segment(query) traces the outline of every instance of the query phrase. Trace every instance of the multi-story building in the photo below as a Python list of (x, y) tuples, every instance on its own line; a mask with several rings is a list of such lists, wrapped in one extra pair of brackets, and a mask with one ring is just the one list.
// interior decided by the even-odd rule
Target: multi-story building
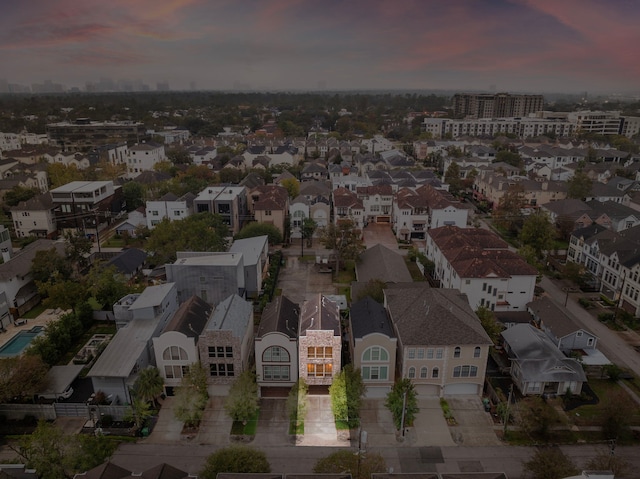
[(375, 186), (358, 187), (356, 191), (357, 198), (361, 201), (364, 208), (364, 212), (365, 224), (370, 222), (375, 223), (391, 223), (392, 219), (393, 191), (391, 185), (373, 185)]
[(384, 303), (395, 331), (398, 345), (397, 354), (400, 377), (410, 379), (419, 395), (431, 396), (458, 395), (478, 395), (482, 393), (489, 350), (492, 343), (468, 303), (465, 295), (454, 289), (442, 289), (430, 288), (425, 282), (390, 284), (384, 291)]
[(158, 200), (151, 201), (147, 201), (145, 209), (147, 228), (152, 229), (165, 218), (171, 221), (175, 221), (185, 219), (193, 213), (193, 203), (195, 196), (191, 193), (187, 193), (179, 198), (172, 193), (167, 193)]
[(536, 112), (543, 110), (544, 104), (544, 99), (542, 95), (529, 95), (502, 93), (494, 94), (467, 94), (455, 94), (452, 99), (454, 116), (458, 117), (481, 118), (496, 118), (523, 117)]
[(470, 307), (475, 310), (481, 306), (496, 311), (526, 311), (526, 306), (533, 298), (538, 271), (517, 254), (509, 250), (507, 243), (491, 232), (480, 228), (459, 228), (452, 225), (429, 230), (427, 234), (426, 255), (435, 264), (434, 275), (443, 288), (454, 288), (467, 295)]
[(245, 295), (245, 282), (244, 259), (242, 253), (222, 252), (177, 252), (177, 258), (174, 263), (165, 265), (168, 282), (175, 282), (180, 300), (184, 301), (195, 294), (206, 302), (215, 306), (221, 301), (233, 294)]
[(136, 144), (128, 148), (127, 168), (128, 170), (127, 175), (130, 179), (134, 178), (144, 171), (149, 171), (154, 170), (155, 165), (166, 160), (164, 145), (163, 145), (148, 142)]
[(213, 395), (225, 395), (234, 379), (249, 368), (249, 361), (254, 349), (254, 332), (253, 305), (237, 295), (233, 294), (221, 302), (215, 309), (206, 324), (199, 338), (198, 345), (200, 361), (208, 372), (209, 393)]
[(280, 232), (284, 239), (285, 231), (285, 227), (289, 212), (289, 198), (286, 188), (276, 185), (261, 185), (251, 190), (249, 194), (249, 212), (257, 222), (274, 225)]
[(55, 211), (57, 225), (60, 230), (69, 230), (82, 231), (86, 234), (99, 234), (99, 230), (111, 223), (114, 218), (124, 211), (125, 204), (121, 186), (117, 186), (111, 181), (73, 181), (50, 191)]
[(362, 229), (365, 223), (365, 209), (362, 200), (354, 193), (341, 186), (333, 191), (333, 216), (335, 224), (340, 224), (340, 222), (348, 220), (352, 221), (357, 228)]
[(57, 225), (55, 212), (56, 206), (54, 204), (50, 193), (45, 193), (22, 202), (10, 209), (15, 233), (17, 237), (21, 238), (29, 236), (54, 239), (57, 235)]
[(341, 323), (338, 305), (323, 295), (319, 294), (312, 299), (305, 302), (302, 306), (300, 316), (298, 341), (299, 375), (310, 386), (320, 386), (327, 387), (332, 384), (334, 376), (341, 371)]
[(247, 189), (243, 186), (229, 186), (220, 185), (216, 186), (210, 186), (201, 191), (194, 200), (194, 213), (206, 212), (213, 213), (220, 215), (224, 223), (228, 225), (232, 235), (236, 234), (241, 230), (245, 223), (250, 218), (249, 214), (247, 198)]
[(63, 122), (48, 124), (46, 129), (50, 145), (59, 147), (64, 151), (87, 151), (104, 144), (127, 142), (131, 143), (138, 142), (144, 137), (146, 130), (143, 123), (130, 121), (118, 122), (98, 122), (92, 121), (88, 118), (80, 118), (72, 122)]
[(500, 118), (492, 119), (488, 118), (459, 120), (455, 119), (435, 118), (425, 118), (423, 124), (424, 130), (437, 139), (448, 136), (455, 138), (462, 136), (494, 136), (506, 134), (511, 134), (521, 138), (527, 138), (551, 134), (560, 137), (572, 136), (577, 130), (576, 124), (566, 119), (520, 118)]

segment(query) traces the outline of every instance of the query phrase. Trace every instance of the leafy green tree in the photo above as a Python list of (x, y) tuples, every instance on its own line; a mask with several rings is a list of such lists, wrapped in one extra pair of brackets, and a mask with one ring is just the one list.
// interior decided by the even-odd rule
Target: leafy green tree
[(503, 162), (517, 168), (521, 168), (525, 165), (519, 153), (508, 150), (497, 151), (495, 162)]
[(552, 427), (560, 423), (561, 419), (557, 411), (540, 397), (531, 397), (519, 402), (519, 421), (521, 429), (534, 438), (547, 441), (550, 437), (552, 432)]
[(218, 474), (223, 472), (230, 473), (267, 473), (271, 472), (271, 467), (264, 452), (257, 449), (241, 445), (233, 445), (220, 449), (207, 457), (205, 463), (204, 468), (199, 472), (198, 477), (205, 479), (216, 479)]
[(39, 336), (34, 339), (27, 350), (27, 354), (40, 356), (44, 362), (51, 366), (56, 365), (62, 356), (70, 350), (73, 344), (82, 334), (84, 329), (77, 315), (73, 311), (62, 315), (59, 319), (49, 322), (46, 327), (44, 335)]
[(528, 216), (525, 220), (519, 235), (519, 239), (522, 244), (531, 247), (535, 251), (537, 259), (542, 259), (545, 255), (546, 251), (552, 248), (555, 239), (557, 235), (556, 229), (551, 222), (548, 216), (545, 212), (539, 211)]
[(449, 184), (449, 191), (454, 195), (458, 195), (462, 188), (462, 182), (459, 164), (455, 161), (450, 164), (445, 173), (444, 177), (445, 183)]
[(192, 164), (192, 159), (188, 152), (186, 148), (180, 145), (169, 148), (166, 151), (166, 156), (169, 161), (174, 164)]
[(134, 422), (136, 430), (140, 430), (144, 425), (145, 423), (153, 414), (150, 403), (139, 397), (134, 396), (130, 405), (124, 417), (125, 420)]
[(47, 165), (47, 172), (51, 183), (50, 188), (53, 189), (71, 182), (74, 181), (79, 181), (84, 179), (83, 173), (77, 169), (76, 165), (67, 165), (60, 163), (52, 163)]
[(115, 451), (116, 443), (103, 436), (65, 435), (61, 428), (41, 420), (32, 434), (23, 436), (18, 440), (16, 445), (9, 446), (24, 460), (27, 467), (34, 469), (38, 472), (38, 476), (43, 479), (65, 479), (72, 478), (75, 474), (84, 472), (101, 464)]
[(235, 168), (223, 168), (218, 172), (220, 183), (229, 184), (238, 184), (242, 180), (244, 176), (243, 172)]
[(630, 433), (631, 421), (636, 410), (637, 412), (637, 406), (627, 393), (621, 390), (617, 390), (610, 393), (604, 403), (602, 409), (602, 430), (603, 434), (606, 439), (619, 439)]
[(183, 377), (179, 387), (176, 388), (175, 393), (174, 414), (176, 418), (184, 423), (186, 427), (197, 427), (202, 419), (208, 401), (207, 382), (206, 370), (200, 362), (195, 362), (190, 366), (188, 371)]
[(163, 220), (152, 230), (146, 244), (146, 248), (152, 257), (155, 264), (159, 265), (174, 261), (177, 251), (226, 251), (227, 247), (226, 238), (229, 234), (228, 227), (219, 215), (205, 212), (193, 215), (178, 221)]
[(59, 308), (65, 310), (69, 309), (74, 310), (82, 303), (88, 299), (89, 292), (85, 284), (80, 280), (68, 279), (64, 280), (60, 280), (58, 275), (54, 275), (46, 282), (35, 282), (39, 292), (44, 296), (43, 305), (49, 308)]
[(523, 469), (530, 474), (531, 479), (557, 479), (577, 475), (579, 471), (573, 461), (569, 458), (557, 447), (545, 447), (538, 448), (531, 459), (523, 463)]
[(18, 185), (15, 186), (4, 194), (3, 199), (4, 203), (8, 206), (12, 207), (17, 205), (21, 202), (26, 201), (34, 197), (41, 192), (36, 188), (29, 188)]
[(125, 183), (122, 187), (122, 192), (126, 203), (127, 211), (133, 211), (139, 207), (144, 205), (144, 195), (145, 193), (143, 185), (135, 181), (130, 181)]
[(47, 385), (45, 377), (49, 367), (38, 355), (22, 355), (13, 357), (0, 358), (0, 403), (4, 403), (15, 397), (32, 397), (37, 393), (45, 389)]
[(255, 374), (250, 371), (244, 371), (235, 379), (231, 386), (228, 394), (225, 399), (224, 406), (225, 410), (232, 419), (246, 424), (255, 414), (259, 408), (258, 389)]
[(66, 259), (71, 263), (76, 278), (80, 276), (81, 271), (88, 266), (89, 262), (88, 259), (91, 252), (92, 246), (91, 240), (82, 234), (67, 233), (65, 236), (65, 253)]
[(306, 416), (308, 406), (307, 402), (308, 386), (303, 378), (299, 378), (298, 380), (290, 390), (287, 400), (286, 407), (291, 423), (295, 424), (296, 427), (302, 424)]
[(480, 320), (481, 325), (492, 341), (494, 345), (499, 344), (501, 338), (500, 334), (504, 328), (496, 319), (494, 313), (490, 309), (485, 306), (481, 306), (476, 310), (476, 314)]
[(266, 235), (270, 238), (268, 240), (270, 245), (281, 244), (283, 240), (282, 235), (277, 227), (272, 224), (256, 222), (251, 222), (243, 227), (236, 236), (235, 239), (244, 239)]
[(281, 181), (281, 186), (287, 190), (289, 198), (292, 199), (296, 198), (300, 193), (300, 182), (295, 178), (287, 178)]
[(508, 188), (500, 199), (494, 213), (494, 217), (497, 225), (502, 228), (506, 229), (513, 234), (517, 232), (521, 226), (523, 221), (522, 209), (526, 203), (524, 192), (524, 188), (520, 183), (516, 183)]
[(571, 178), (567, 182), (567, 198), (583, 199), (590, 194), (593, 186), (593, 181), (583, 170), (577, 170)]
[(313, 472), (317, 474), (341, 474), (350, 473), (353, 478), (358, 479), (369, 479), (373, 473), (383, 473), (387, 472), (387, 467), (384, 459), (379, 453), (367, 452), (365, 455), (359, 452), (354, 453), (352, 450), (343, 449), (335, 452), (317, 461), (313, 468)]
[(152, 366), (149, 366), (141, 370), (133, 386), (134, 395), (138, 398), (148, 403), (152, 402), (157, 407), (157, 398), (164, 393), (164, 381), (158, 369)]
[(307, 246), (311, 247), (313, 243), (313, 236), (317, 228), (317, 223), (311, 218), (304, 218), (302, 225), (302, 233), (304, 238), (307, 242)]
[[(397, 431), (401, 429), (402, 423), (403, 404), (405, 405), (404, 426), (412, 425), (419, 410), (417, 402), (417, 393), (411, 380), (407, 378), (403, 378), (395, 383), (392, 389), (387, 395), (385, 402), (385, 407), (391, 411)], [(406, 395), (406, 404), (405, 401), (405, 393)]]
[(35, 282), (47, 282), (51, 277), (56, 277), (62, 280), (70, 279), (71, 273), (71, 267), (66, 258), (59, 254), (55, 248), (37, 251), (32, 261), (31, 270), (31, 276)]
[(350, 220), (346, 220), (338, 225), (331, 223), (322, 229), (320, 237), (320, 241), (326, 248), (335, 250), (339, 264), (337, 269), (344, 265), (344, 261), (355, 261), (366, 248), (363, 242), (361, 230), (357, 228), (354, 222)]
[(335, 376), (329, 390), (333, 415), (337, 421), (341, 421), (348, 424), (350, 429), (358, 426), (360, 422), (360, 410), (362, 403), (362, 397), (366, 389), (359, 369), (354, 369), (352, 364), (348, 364)]
[(587, 462), (586, 467), (588, 470), (597, 471), (610, 471), (618, 478), (629, 477), (633, 470), (632, 465), (625, 459), (618, 455), (613, 455), (610, 450), (601, 450)]
[(118, 272), (115, 266), (107, 266), (98, 262), (91, 267), (86, 279), (90, 292), (99, 304), (110, 310), (114, 303), (131, 292), (131, 288), (128, 286), (126, 278), (122, 274)]
[(369, 296), (378, 303), (382, 304), (384, 301), (384, 290), (386, 286), (385, 282), (379, 279), (370, 279), (363, 288), (359, 290), (355, 298), (356, 301), (359, 301)]

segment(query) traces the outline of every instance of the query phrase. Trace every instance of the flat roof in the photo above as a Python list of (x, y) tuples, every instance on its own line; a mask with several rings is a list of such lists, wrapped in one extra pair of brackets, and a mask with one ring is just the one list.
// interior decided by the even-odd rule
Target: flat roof
[(158, 322), (154, 319), (134, 319), (116, 333), (87, 375), (87, 377), (128, 377), (137, 361), (147, 346), (152, 337)]
[(94, 190), (103, 186), (113, 185), (113, 181), (73, 181), (71, 182), (51, 190), (50, 189), (51, 193), (57, 193), (80, 192), (93, 192)]
[(53, 366), (48, 372), (46, 376), (47, 386), (40, 394), (59, 394), (65, 392), (70, 385), (75, 380), (82, 370), (84, 366), (82, 365), (64, 365), (62, 366)]
[(161, 304), (163, 300), (175, 285), (175, 283), (165, 283), (159, 285), (149, 286), (142, 292), (129, 308), (131, 310), (139, 309), (156, 306)]
[(184, 265), (188, 266), (205, 265), (209, 266), (214, 265), (226, 266), (229, 265), (238, 265), (242, 259), (242, 254), (235, 252), (222, 252), (220, 253), (206, 253), (201, 256), (193, 256), (178, 258), (173, 264), (167, 266), (180, 266)]

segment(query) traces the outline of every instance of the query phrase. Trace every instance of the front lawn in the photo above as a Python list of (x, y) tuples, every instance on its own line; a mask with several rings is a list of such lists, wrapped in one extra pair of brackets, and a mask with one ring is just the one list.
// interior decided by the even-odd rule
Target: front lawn
[(44, 312), (47, 308), (42, 304), (44, 303), (41, 303), (24, 314), (21, 318), (28, 319), (34, 319)]
[(240, 421), (234, 421), (232, 424), (231, 435), (237, 435), (254, 436), (256, 432), (259, 414), (259, 409), (250, 420), (248, 420), (246, 424), (244, 424)]
[[(567, 414), (577, 426), (601, 426), (605, 417), (607, 405), (612, 401), (616, 401), (620, 394), (626, 395), (626, 392), (615, 382), (605, 379), (590, 379), (588, 384), (598, 398), (597, 404), (587, 404), (568, 411)], [(640, 411), (636, 408), (634, 413), (629, 419), (631, 426), (640, 426)]]

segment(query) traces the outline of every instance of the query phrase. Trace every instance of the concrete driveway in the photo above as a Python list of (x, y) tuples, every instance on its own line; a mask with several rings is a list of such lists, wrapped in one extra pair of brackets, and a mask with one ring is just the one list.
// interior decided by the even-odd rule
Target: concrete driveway
[(378, 244), (380, 244), (394, 251), (404, 255), (407, 250), (400, 250), (396, 239), (391, 229), (391, 225), (382, 223), (370, 223), (363, 229), (364, 240), (366, 247), (370, 248)]
[(289, 434), (289, 418), (286, 409), (286, 399), (278, 398), (262, 398), (260, 401), (260, 411), (255, 438), (252, 442), (252, 446), (288, 446), (293, 444), (294, 440)]
[(497, 437), (494, 431), (494, 423), (489, 412), (485, 411), (481, 399), (477, 397), (468, 397), (461, 396), (457, 397), (446, 397), (453, 415), (458, 425), (450, 427), (450, 431), (454, 440), (458, 445), (471, 446), (498, 446), (503, 444)]
[(335, 294), (335, 289), (332, 283), (332, 274), (322, 273), (317, 272), (313, 261), (301, 261), (299, 257), (295, 255), (285, 256), (286, 262), (286, 266), (280, 269), (278, 281), (278, 286), (289, 299), (298, 304), (302, 304), (306, 300), (313, 299), (318, 293), (329, 294)]
[(395, 427), (391, 413), (384, 405), (384, 399), (364, 399), (362, 405), (360, 414), (362, 430), (367, 431), (367, 447), (383, 447), (397, 444), (397, 439)]
[(448, 446), (455, 446), (450, 433), (450, 429), (445, 419), (437, 397), (418, 397), (419, 412), (414, 423), (414, 427), (409, 430), (405, 440), (411, 446), (420, 446), (418, 447), (433, 446), (445, 447)]
[(345, 431), (344, 434), (338, 435), (335, 425), (335, 421), (331, 409), (330, 395), (309, 395), (307, 398), (307, 405), (308, 409), (304, 424), (304, 436), (298, 439), (295, 445), (302, 446), (327, 446), (350, 447), (349, 431)]

